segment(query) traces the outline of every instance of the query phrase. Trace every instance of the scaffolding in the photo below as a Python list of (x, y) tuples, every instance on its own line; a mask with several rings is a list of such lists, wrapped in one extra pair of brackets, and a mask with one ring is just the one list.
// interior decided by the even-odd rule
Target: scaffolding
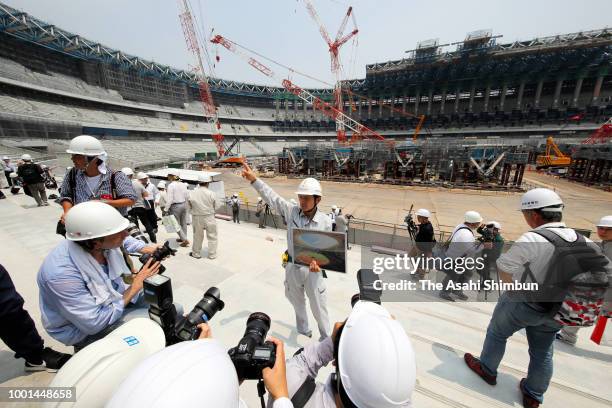
[(326, 180), (357, 182), (369, 182), (404, 185), (434, 185), (438, 186), (511, 190), (520, 190), (523, 176), (529, 157), (529, 152), (524, 147), (503, 145), (479, 145), (473, 140), (431, 140), (419, 145), (408, 143), (391, 148), (385, 144), (374, 141), (366, 141), (348, 146), (335, 143), (331, 144), (313, 143), (303, 147), (285, 148), (278, 158), (278, 172), (293, 177), (313, 176)]

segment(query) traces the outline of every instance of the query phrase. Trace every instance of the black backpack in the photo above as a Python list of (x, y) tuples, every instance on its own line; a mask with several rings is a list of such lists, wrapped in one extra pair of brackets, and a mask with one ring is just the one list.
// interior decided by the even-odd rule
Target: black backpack
[[(578, 239), (573, 242), (568, 242), (552, 231), (544, 229), (530, 231), (543, 237), (556, 246), (543, 282), (538, 282), (538, 291), (527, 292), (527, 300), (532, 303), (547, 311), (554, 320), (563, 325), (570, 326), (590, 326), (594, 324), (601, 312), (609, 285), (607, 270), (609, 261), (602, 252), (600, 247), (591, 242), (587, 242), (583, 236), (577, 233)], [(529, 275), (533, 282), (537, 282), (527, 263), (521, 281), (523, 283)]]
[(38, 165), (34, 164), (24, 164), (20, 169), (19, 174), (20, 176), (26, 184), (34, 184), (39, 183), (43, 181), (42, 175), (40, 174), (42, 170)]

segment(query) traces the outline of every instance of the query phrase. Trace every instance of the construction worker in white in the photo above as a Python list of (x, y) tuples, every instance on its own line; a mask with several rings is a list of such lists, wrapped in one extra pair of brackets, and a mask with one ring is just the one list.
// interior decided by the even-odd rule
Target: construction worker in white
[(325, 282), (322, 275), (320, 266), (313, 260), (308, 267), (293, 263), (293, 228), (326, 231), (332, 231), (331, 220), (328, 215), (317, 209), (322, 197), (322, 191), (320, 183), (315, 178), (306, 178), (300, 184), (296, 193), (299, 200), (299, 205), (295, 205), (283, 198), (256, 176), (247, 163), (243, 163), (243, 171), (242, 176), (249, 181), (266, 203), (285, 219), (287, 223), (287, 240), (289, 255), (289, 261), (285, 267), (285, 295), (295, 309), (297, 332), (311, 338), (312, 332), (309, 327), (305, 295), (308, 296), (311, 309), (319, 328), (320, 341), (330, 336), (330, 325), (327, 307), (327, 295)]
[(215, 193), (208, 188), (210, 182), (212, 181), (210, 176), (204, 175), (198, 175), (198, 181), (199, 187), (190, 193), (188, 200), (188, 206), (193, 218), (192, 224), (194, 239), (192, 250), (190, 256), (197, 259), (201, 258), (202, 245), (205, 230), (208, 242), (208, 259), (215, 259), (217, 250), (217, 225), (215, 217), (215, 211), (217, 206)]

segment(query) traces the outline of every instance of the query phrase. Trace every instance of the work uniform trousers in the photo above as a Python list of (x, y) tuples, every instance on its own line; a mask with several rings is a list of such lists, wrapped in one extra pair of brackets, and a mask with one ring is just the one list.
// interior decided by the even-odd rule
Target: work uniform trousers
[(43, 204), (47, 204), (47, 197), (44, 182), (40, 182), (42, 183), (28, 184), (27, 186), (32, 196), (35, 200), (37, 202), (38, 206), (42, 206)]
[(212, 258), (216, 257), (217, 247), (217, 223), (214, 214), (208, 215), (192, 215), (193, 237), (193, 243), (192, 252), (197, 255), (201, 253), (204, 235), (204, 231), (206, 231), (206, 235), (208, 246), (208, 257)]
[(16, 290), (14, 285), (8, 273), (4, 267), (0, 264), (0, 338), (8, 347), (14, 351), (16, 358), (25, 358), (27, 361), (36, 362), (42, 361), (43, 341), (38, 332), (33, 321), (27, 311), (23, 309), (24, 300)]
[(177, 232), (181, 240), (186, 241), (187, 239), (187, 210), (186, 205), (183, 201), (183, 203), (175, 203), (171, 205), (168, 211), (170, 215), (174, 215), (181, 227), (180, 231)]
[(308, 267), (297, 265), (289, 262), (285, 268), (285, 295), (292, 305), (293, 305), (296, 317), (296, 325), (299, 333), (306, 334), (310, 331), (306, 306), (306, 299), (305, 295), (307, 295), (312, 313), (317, 322), (321, 340), (327, 337), (331, 334), (327, 305), (327, 298), (326, 285), (321, 272), (310, 272)]
[(146, 231), (149, 236), (150, 241), (153, 243), (157, 243), (156, 236), (154, 229), (155, 228), (148, 213), (148, 210), (142, 207), (135, 207), (131, 210), (138, 228), (138, 221), (139, 219)]

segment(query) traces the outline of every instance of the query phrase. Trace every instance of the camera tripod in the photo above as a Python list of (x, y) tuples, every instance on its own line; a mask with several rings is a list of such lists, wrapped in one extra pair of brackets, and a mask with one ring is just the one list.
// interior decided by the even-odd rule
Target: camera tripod
[(271, 210), (269, 205), (265, 203), (265, 208), (261, 217), (263, 217), (263, 221), (262, 223), (264, 227), (266, 226), (266, 222), (268, 218), (268, 216), (270, 216), (273, 222), (274, 227), (278, 230), (278, 227), (274, 215)]

